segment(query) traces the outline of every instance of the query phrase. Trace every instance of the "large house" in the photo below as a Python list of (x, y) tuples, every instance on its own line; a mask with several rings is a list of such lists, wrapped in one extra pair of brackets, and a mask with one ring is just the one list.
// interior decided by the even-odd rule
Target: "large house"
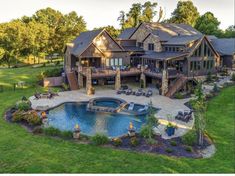
[(124, 30), (117, 39), (112, 38), (106, 30), (96, 30), (81, 33), (74, 41), (66, 46), (65, 53), (65, 69), (71, 89), (86, 87), (88, 94), (93, 84), (105, 85), (106, 84), (114, 84), (116, 89), (120, 88), (120, 85), (126, 83), (133, 81), (140, 82), (143, 87), (149, 84), (156, 86), (162, 95), (171, 96), (180, 89), (187, 89), (187, 84), (192, 84), (194, 80), (201, 79), (209, 74), (215, 74), (222, 65), (220, 51), (212, 45), (212, 41), (206, 36), (196, 30), (189, 25), (181, 24), (147, 23), (142, 23), (137, 27)]

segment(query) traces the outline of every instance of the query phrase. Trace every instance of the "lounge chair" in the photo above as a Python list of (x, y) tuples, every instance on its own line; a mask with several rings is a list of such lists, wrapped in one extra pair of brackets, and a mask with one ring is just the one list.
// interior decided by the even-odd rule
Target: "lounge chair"
[(150, 106), (146, 105), (142, 108), (137, 110), (139, 111), (137, 112), (140, 112), (147, 111), (149, 107)]
[(132, 93), (132, 89), (127, 89), (125, 93), (127, 94), (125, 95), (131, 95)]
[(153, 95), (153, 92), (150, 88), (145, 95), (147, 97), (149, 97)]
[(143, 90), (142, 89), (138, 89), (135, 93), (136, 96), (140, 96), (143, 95)]
[(132, 101), (129, 105), (128, 110), (131, 111), (134, 109), (134, 103)]
[(185, 111), (184, 113), (181, 111), (179, 111), (177, 115), (176, 114), (175, 119), (180, 120), (187, 123), (188, 122), (190, 122), (188, 121), (192, 119), (192, 115), (193, 111), (192, 110), (189, 112)]

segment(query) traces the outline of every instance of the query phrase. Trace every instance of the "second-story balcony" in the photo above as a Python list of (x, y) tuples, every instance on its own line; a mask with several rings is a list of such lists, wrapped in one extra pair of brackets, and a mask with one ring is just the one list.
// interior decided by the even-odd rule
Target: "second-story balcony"
[[(92, 78), (100, 78), (111, 77), (115, 77), (117, 73), (117, 69), (120, 69), (120, 72), (121, 76), (137, 76), (141, 74), (141, 70), (140, 68), (132, 67), (128, 67), (122, 66), (120, 67), (111, 67), (97, 68), (93, 67), (91, 68), (91, 72)], [(79, 73), (85, 76), (86, 76), (88, 67), (80, 67), (79, 69)]]
[[(161, 79), (162, 77), (162, 70), (157, 68), (153, 68), (153, 69), (148, 68), (144, 70), (145, 75), (148, 76), (155, 78), (157, 78)], [(167, 71), (168, 78), (176, 78), (180, 76), (178, 75), (182, 75), (182, 73), (174, 68), (168, 68)]]

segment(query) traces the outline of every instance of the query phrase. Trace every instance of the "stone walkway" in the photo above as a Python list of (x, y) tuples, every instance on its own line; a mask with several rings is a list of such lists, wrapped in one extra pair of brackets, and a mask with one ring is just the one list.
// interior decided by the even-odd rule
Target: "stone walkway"
[[(183, 104), (190, 99), (184, 99), (178, 100), (169, 98), (164, 96), (158, 95), (156, 93), (150, 98), (145, 97), (141, 96), (138, 97), (133, 95), (117, 95), (115, 90), (100, 90), (96, 91), (95, 95), (91, 95), (89, 96), (85, 94), (85, 89), (75, 91), (71, 91), (59, 92), (59, 95), (52, 99), (41, 99), (37, 100), (30, 96), (30, 100), (32, 103), (32, 108), (38, 110), (46, 110), (53, 107), (57, 106), (65, 102), (74, 102), (87, 101), (92, 98), (99, 97), (113, 97), (120, 98), (128, 102), (132, 102), (142, 104), (148, 104), (152, 100), (153, 106), (161, 109), (155, 115), (159, 120), (160, 125), (154, 129), (156, 133), (160, 133), (163, 138), (167, 139), (176, 137), (184, 135), (188, 130), (192, 129), (194, 123), (194, 119), (186, 123), (181, 121), (175, 120), (174, 116), (175, 117), (179, 111), (189, 110), (190, 109)], [(165, 128), (168, 122), (169, 121), (178, 126), (175, 135), (168, 137), (165, 132)], [(168, 118), (170, 113), (171, 119)]]

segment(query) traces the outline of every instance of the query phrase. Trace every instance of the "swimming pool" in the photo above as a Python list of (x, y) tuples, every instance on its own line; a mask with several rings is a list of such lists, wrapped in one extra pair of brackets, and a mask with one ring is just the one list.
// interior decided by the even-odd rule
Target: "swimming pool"
[[(138, 133), (141, 127), (146, 121), (146, 115), (141, 115), (137, 116), (119, 113), (109, 113), (95, 112), (87, 111), (87, 102), (81, 103), (65, 103), (48, 111), (48, 125), (57, 128), (63, 131), (73, 131), (76, 124), (79, 124), (82, 133), (88, 135), (93, 135), (97, 133), (102, 133), (110, 137), (116, 137), (124, 135), (128, 132), (129, 123), (132, 122)], [(100, 104), (105, 105), (105, 101)], [(111, 102), (106, 102), (109, 103)]]

